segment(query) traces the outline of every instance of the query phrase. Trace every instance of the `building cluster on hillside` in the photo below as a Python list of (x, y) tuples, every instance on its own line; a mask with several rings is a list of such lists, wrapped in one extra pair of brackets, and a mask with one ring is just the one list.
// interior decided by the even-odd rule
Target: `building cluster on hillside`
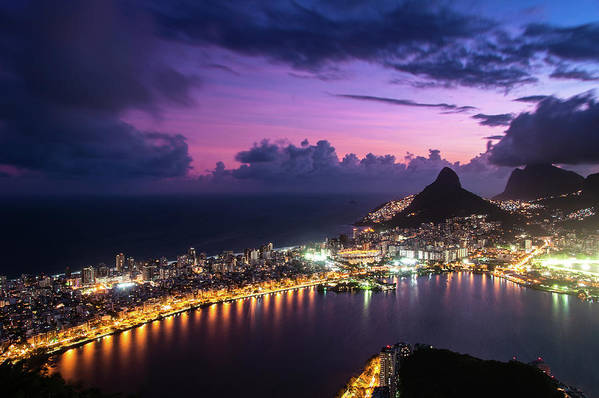
[(380, 223), (391, 220), (394, 216), (407, 208), (412, 202), (415, 196), (416, 195), (410, 195), (401, 199), (389, 201), (383, 205), (367, 214), (362, 221), (373, 223)]
[(325, 247), (337, 261), (351, 265), (358, 265), (375, 264), (390, 260), (427, 264), (456, 262), (466, 258), (472, 253), (496, 243), (500, 238), (501, 232), (498, 222), (488, 221), (486, 216), (477, 215), (473, 216), (452, 218), (442, 223), (425, 223), (416, 228), (395, 228), (387, 230), (375, 230), (371, 228), (354, 228), (352, 238), (344, 237), (328, 240)]

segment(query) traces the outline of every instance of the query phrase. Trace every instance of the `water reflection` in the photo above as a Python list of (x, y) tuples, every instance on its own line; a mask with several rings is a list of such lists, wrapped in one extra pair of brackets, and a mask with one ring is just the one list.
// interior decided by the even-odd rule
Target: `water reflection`
[(428, 343), (483, 357), (507, 360), (515, 353), (524, 360), (533, 360), (527, 356), (543, 355), (556, 375), (564, 381), (582, 387), (591, 397), (599, 393), (598, 369), (593, 359), (599, 351), (599, 306), (581, 302), (575, 298), (526, 289), (496, 277), (461, 272), (422, 278), (392, 278), (398, 284), (396, 293), (361, 292), (320, 294), (312, 288), (213, 305), (136, 328), (64, 353), (57, 358), (57, 369), (69, 380), (78, 380), (114, 392), (133, 393), (143, 390), (143, 397), (181, 396), (201, 384), (207, 396), (217, 395), (225, 384), (237, 396), (256, 397), (264, 395), (263, 385), (276, 385), (278, 395), (291, 398), (310, 396), (334, 396), (337, 390), (380, 346), (400, 340)]
[(372, 292), (371, 290), (365, 290), (363, 294), (364, 298), (363, 313), (366, 314), (367, 314), (369, 305), (371, 300)]

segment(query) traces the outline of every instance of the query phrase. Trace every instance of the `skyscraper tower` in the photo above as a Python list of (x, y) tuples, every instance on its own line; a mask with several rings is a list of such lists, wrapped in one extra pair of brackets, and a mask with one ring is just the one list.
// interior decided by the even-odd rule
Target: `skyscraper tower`
[(191, 261), (193, 266), (196, 266), (197, 264), (197, 257), (195, 248), (191, 247), (188, 252), (189, 258), (190, 256), (190, 261)]
[(116, 255), (116, 259), (115, 263), (117, 271), (121, 272), (123, 270), (125, 261), (125, 257), (123, 253), (120, 253)]
[(95, 270), (93, 266), (91, 266), (83, 268), (82, 275), (82, 283), (85, 285), (94, 284), (96, 275), (95, 274)]
[(395, 346), (386, 346), (381, 351), (379, 355), (380, 361), (380, 367), (379, 386), (388, 387), (389, 391), (389, 397), (395, 398), (397, 387), (396, 367), (397, 363), (397, 351)]

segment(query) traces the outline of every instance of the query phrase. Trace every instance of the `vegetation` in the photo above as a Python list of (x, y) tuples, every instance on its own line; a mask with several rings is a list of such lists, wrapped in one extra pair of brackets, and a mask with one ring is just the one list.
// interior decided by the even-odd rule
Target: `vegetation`
[(402, 363), (399, 375), (399, 389), (401, 398), (448, 398), (483, 397), (490, 398), (509, 397), (513, 398), (526, 397), (544, 398), (563, 397), (563, 393), (557, 390), (558, 383), (535, 367), (516, 361), (504, 362), (484, 360), (446, 350), (434, 349), (419, 349)]
[(8, 362), (0, 363), (0, 395), (5, 398), (99, 398), (120, 397), (120, 394), (107, 394), (102, 392), (97, 389), (88, 389), (78, 385), (68, 383), (57, 373), (49, 374), (37, 357), (27, 361), (22, 361), (16, 364), (12, 364)]

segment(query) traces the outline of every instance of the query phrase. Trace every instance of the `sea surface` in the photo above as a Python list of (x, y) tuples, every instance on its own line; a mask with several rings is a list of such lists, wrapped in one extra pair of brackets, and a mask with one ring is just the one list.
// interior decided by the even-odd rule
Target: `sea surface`
[(574, 297), (529, 289), (495, 277), (464, 272), (426, 277), (399, 279), (396, 292), (319, 293), (313, 288), (220, 304), (188, 312), (105, 338), (65, 352), (56, 359), (56, 370), (68, 379), (113, 392), (138, 393), (146, 397), (331, 397), (383, 346), (400, 341), (426, 343), (487, 359), (509, 360), (514, 356), (527, 363), (542, 355), (558, 379), (581, 388), (591, 397), (599, 397), (599, 305), (580, 301)]
[(374, 207), (392, 198), (389, 194), (347, 195), (233, 195), (127, 197), (76, 197), (0, 198), (0, 275), (17, 277), (24, 273), (60, 273), (68, 266), (74, 271), (89, 265), (96, 265), (102, 262), (114, 267), (115, 255), (120, 252), (138, 259), (165, 256), (170, 259), (186, 252), (189, 247), (195, 247), (197, 251), (213, 255), (225, 250), (241, 251), (248, 247), (255, 247), (271, 241), (276, 248), (320, 240), (348, 231), (350, 225)]

